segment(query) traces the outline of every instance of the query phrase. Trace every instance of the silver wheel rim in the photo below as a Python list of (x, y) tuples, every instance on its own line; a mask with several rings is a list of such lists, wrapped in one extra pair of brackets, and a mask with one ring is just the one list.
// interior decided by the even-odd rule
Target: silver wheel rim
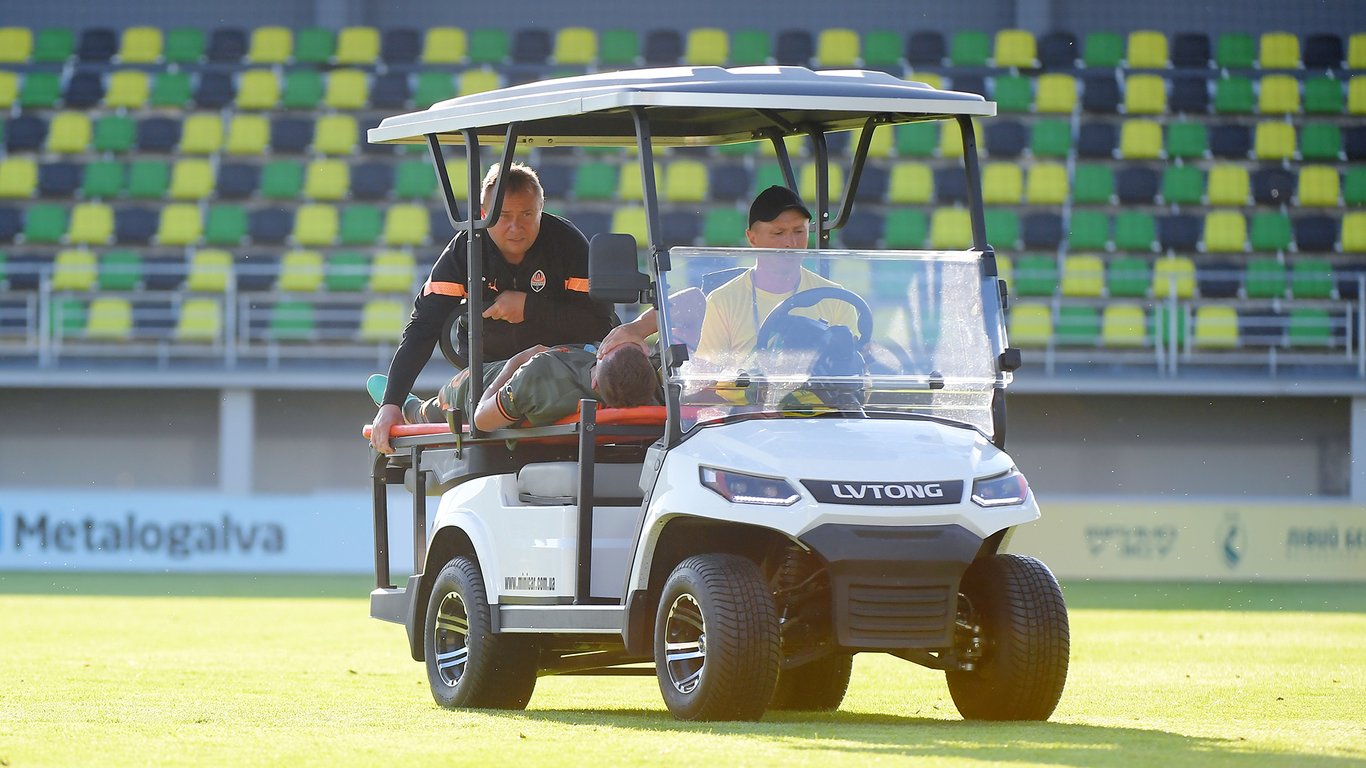
[(453, 591), (444, 596), (438, 608), (433, 636), (433, 644), (437, 673), (442, 682), (451, 687), (457, 685), (463, 674), (468, 656), (467, 638), (468, 634), (468, 618), (463, 601), (459, 595)]
[(695, 690), (701, 680), (705, 665), (706, 645), (706, 625), (700, 606), (692, 594), (683, 594), (676, 598), (670, 607), (665, 625), (665, 667), (671, 683), (680, 694), (688, 694)]

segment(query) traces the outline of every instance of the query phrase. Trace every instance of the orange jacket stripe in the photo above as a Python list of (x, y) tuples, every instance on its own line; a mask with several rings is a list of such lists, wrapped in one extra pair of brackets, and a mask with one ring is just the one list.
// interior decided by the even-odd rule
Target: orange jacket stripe
[(502, 401), (502, 394), (501, 392), (495, 397), (494, 401), (498, 411), (502, 417), (511, 422), (516, 422), (520, 420), (507, 412)]
[(458, 298), (462, 298), (466, 296), (466, 290), (463, 284), (451, 282), (438, 282), (429, 279), (424, 285), (422, 291), (423, 295), (435, 293)]
[(588, 293), (589, 288), (589, 283), (587, 279), (583, 278), (566, 278), (565, 285), (566, 290)]

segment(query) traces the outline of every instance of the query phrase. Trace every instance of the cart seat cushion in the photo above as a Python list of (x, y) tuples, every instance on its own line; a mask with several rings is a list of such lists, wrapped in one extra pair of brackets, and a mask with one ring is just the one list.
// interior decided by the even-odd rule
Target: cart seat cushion
[[(518, 497), (523, 503), (541, 505), (564, 505), (577, 503), (579, 486), (579, 465), (575, 462), (566, 461), (527, 464), (517, 474)], [(619, 464), (599, 463), (595, 465), (594, 494), (599, 500), (626, 501), (637, 505), (644, 498), (639, 484), (643, 465), (637, 463)]]
[[(597, 411), (596, 418), (597, 423), (603, 425), (664, 425), (666, 416), (666, 409), (662, 406), (640, 406), (627, 408), (601, 409)], [(391, 437), (450, 434), (449, 426), (444, 423), (420, 423), (398, 425), (391, 429)], [(555, 424), (564, 425), (578, 423), (578, 415), (574, 414), (556, 421)], [(369, 441), (373, 425), (365, 424), (362, 430), (363, 437)]]

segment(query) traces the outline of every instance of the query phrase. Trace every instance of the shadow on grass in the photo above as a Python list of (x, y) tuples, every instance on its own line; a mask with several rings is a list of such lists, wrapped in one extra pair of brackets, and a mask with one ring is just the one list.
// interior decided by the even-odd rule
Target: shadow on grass
[(1076, 766), (1160, 764), (1167, 768), (1183, 766), (1264, 766), (1271, 762), (1314, 768), (1361, 765), (1355, 759), (1288, 752), (1273, 753), (1258, 749), (1234, 734), (1226, 738), (1195, 737), (1151, 729), (1044, 722), (981, 722), (860, 713), (770, 713), (759, 723), (738, 722), (692, 723), (674, 720), (666, 711), (636, 709), (630, 710), (569, 710), (498, 713), (508, 717), (542, 722), (648, 732), (692, 733), (757, 738), (800, 749), (833, 749), (845, 754), (865, 753), (871, 760), (887, 757), (960, 757), (995, 764), (1023, 763)]

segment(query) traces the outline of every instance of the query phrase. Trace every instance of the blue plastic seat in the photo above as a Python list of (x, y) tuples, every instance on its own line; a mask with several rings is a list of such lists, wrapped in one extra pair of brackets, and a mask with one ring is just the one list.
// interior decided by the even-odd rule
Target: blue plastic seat
[(83, 168), (80, 164), (68, 162), (47, 162), (38, 165), (37, 190), (39, 195), (43, 197), (70, 197), (80, 188), (83, 177)]
[(416, 62), (423, 49), (423, 42), (422, 33), (413, 28), (389, 28), (382, 31), (380, 54), (382, 60), (387, 64), (412, 64)]
[(314, 130), (313, 120), (306, 118), (289, 117), (276, 119), (271, 122), (270, 129), (270, 144), (273, 151), (279, 153), (295, 154), (305, 152), (308, 148), (312, 141)]
[(70, 109), (87, 109), (97, 106), (104, 99), (105, 89), (101, 76), (98, 72), (90, 71), (77, 71), (69, 78), (63, 97), (64, 105)]
[(222, 27), (213, 30), (208, 41), (206, 52), (206, 57), (208, 61), (216, 63), (227, 63), (236, 64), (241, 62), (246, 53), (248, 45), (248, 38), (246, 33), (243, 29), (234, 27)]
[(145, 152), (167, 153), (172, 151), (179, 145), (182, 129), (182, 123), (173, 117), (146, 117), (137, 123), (136, 144), (140, 151)]
[(159, 223), (159, 212), (156, 208), (133, 207), (125, 207), (114, 210), (114, 220), (115, 240), (121, 244), (147, 244), (155, 233)]
[(375, 78), (371, 88), (370, 97), (370, 105), (375, 108), (390, 109), (401, 109), (406, 107), (411, 98), (411, 89), (407, 74), (400, 72), (388, 72)]
[(216, 184), (217, 197), (228, 199), (241, 199), (249, 197), (258, 189), (260, 180), (260, 170), (258, 166), (246, 163), (223, 163), (219, 169)]
[(1115, 123), (1086, 121), (1080, 125), (1076, 145), (1078, 157), (1108, 159), (1112, 157), (1118, 145), (1119, 130)]
[(105, 63), (110, 61), (118, 49), (119, 41), (118, 34), (114, 29), (102, 27), (92, 27), (82, 30), (75, 52), (78, 59), (83, 62)]
[(200, 74), (198, 85), (195, 90), (193, 98), (196, 106), (203, 109), (217, 110), (227, 106), (232, 103), (236, 97), (236, 89), (231, 76), (224, 72), (204, 72)]
[(646, 33), (643, 51), (644, 62), (649, 66), (676, 65), (683, 54), (683, 39), (679, 31), (674, 29), (652, 29)]
[(372, 162), (355, 165), (351, 171), (351, 194), (358, 199), (372, 200), (383, 199), (389, 195), (393, 189), (394, 183), (394, 170), (392, 165), (386, 163)]
[(17, 117), (10, 119), (5, 127), (5, 144), (8, 152), (26, 152), (37, 151), (43, 147), (48, 133), (48, 122), (44, 119), (35, 115), (27, 114), (22, 114)]
[(248, 236), (254, 244), (280, 244), (284, 243), (292, 231), (294, 223), (294, 211), (277, 208), (265, 208), (252, 211), (248, 215)]

